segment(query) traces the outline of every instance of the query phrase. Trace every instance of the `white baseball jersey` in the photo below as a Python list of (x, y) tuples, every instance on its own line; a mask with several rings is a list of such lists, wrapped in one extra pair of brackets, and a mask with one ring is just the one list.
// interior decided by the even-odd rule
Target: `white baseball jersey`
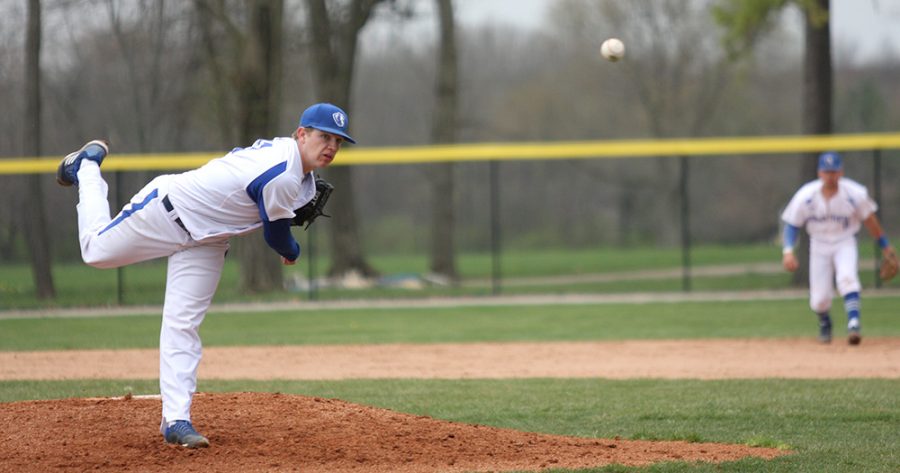
[(849, 178), (840, 178), (837, 193), (827, 200), (822, 193), (822, 180), (808, 182), (797, 191), (782, 214), (782, 219), (787, 223), (799, 228), (804, 226), (810, 237), (810, 268), (809, 272), (810, 294), (810, 308), (817, 313), (827, 312), (831, 307), (835, 283), (841, 296), (861, 290), (858, 274), (858, 250), (855, 236), (864, 220), (877, 210), (877, 204), (869, 197), (865, 187)]
[[(304, 175), (296, 141), (290, 138), (277, 138), (273, 140), (259, 140), (250, 148), (238, 149), (195, 170), (176, 175), (159, 175), (137, 193), (115, 218), (111, 219), (108, 198), (108, 186), (95, 162), (84, 159), (78, 172), (79, 190), (78, 214), (80, 243), (84, 262), (99, 268), (112, 268), (160, 257), (168, 257), (166, 293), (160, 335), (160, 390), (163, 401), (163, 428), (167, 421), (190, 420), (190, 409), (196, 386), (197, 371), (202, 353), (199, 329), (217, 287), (229, 245), (229, 237), (260, 228), (263, 218), (272, 221), (294, 217), (294, 210), (310, 201), (316, 195), (313, 172)], [(174, 209), (168, 207), (162, 202), (167, 195)], [(178, 218), (186, 228), (177, 225)]]
[(211, 161), (200, 168), (174, 176), (169, 188), (169, 197), (178, 214), (194, 240), (201, 241), (212, 238), (240, 235), (255, 230), (262, 225), (261, 214), (270, 221), (294, 217), (294, 211), (310, 201), (315, 196), (315, 185), (313, 173), (303, 174), (299, 150), (293, 138), (276, 138), (272, 140), (258, 140), (249, 148), (237, 148), (225, 156)]
[(807, 183), (798, 190), (782, 213), (782, 221), (799, 228), (804, 227), (812, 240), (827, 243), (835, 243), (853, 237), (860, 229), (862, 222), (877, 210), (877, 205), (869, 196), (865, 187), (853, 180), (841, 177), (839, 181), (837, 194), (826, 200), (821, 191), (822, 185), (821, 179)]

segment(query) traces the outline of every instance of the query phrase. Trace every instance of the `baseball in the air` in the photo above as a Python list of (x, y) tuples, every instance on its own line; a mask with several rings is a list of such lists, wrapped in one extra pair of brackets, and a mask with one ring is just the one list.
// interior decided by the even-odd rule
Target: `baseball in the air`
[(602, 43), (601, 48), (601, 53), (604, 58), (612, 62), (620, 60), (625, 55), (625, 47), (623, 42), (617, 38), (609, 38)]

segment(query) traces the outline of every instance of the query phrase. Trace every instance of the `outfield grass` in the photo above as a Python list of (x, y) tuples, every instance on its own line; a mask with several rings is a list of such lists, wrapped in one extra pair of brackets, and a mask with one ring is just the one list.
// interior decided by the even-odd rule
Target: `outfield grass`
[[(681, 264), (680, 250), (642, 247), (630, 249), (605, 248), (586, 250), (546, 250), (539, 252), (508, 251), (501, 256), (503, 276), (508, 278), (564, 275), (675, 268)], [(51, 305), (66, 306), (116, 305), (119, 299), (118, 270), (96, 270), (79, 262), (57, 263), (54, 267), (54, 277), (58, 293), (58, 299), (51, 303), (42, 303), (36, 299), (29, 266), (25, 264), (4, 264), (0, 270), (0, 308), (25, 308)], [(159, 260), (122, 268), (123, 302), (129, 304), (161, 304), (165, 285), (165, 261)], [(728, 248), (712, 246), (694, 250), (694, 264), (701, 265), (767, 261), (778, 254), (767, 245)], [(415, 297), (441, 295), (478, 295), (490, 293), (491, 287), (485, 286), (481, 288), (435, 288), (423, 291), (382, 288), (355, 291), (337, 290), (320, 291), (317, 295), (323, 299), (354, 297)], [(247, 295), (239, 293), (239, 264), (232, 257), (226, 263), (216, 298), (217, 302), (295, 298), (308, 297), (306, 292)], [(384, 275), (421, 274), (428, 272), (427, 255), (374, 255), (370, 263)], [(492, 275), (491, 254), (467, 253), (458, 257), (459, 272), (464, 279), (486, 279)], [(286, 278), (308, 276), (308, 259), (303, 259), (299, 265), (285, 270)], [(579, 290), (604, 291), (604, 284), (580, 286)], [(630, 290), (639, 290), (641, 286), (651, 288), (656, 284), (652, 281), (647, 283), (628, 284)], [(326, 257), (316, 261), (320, 274), (330, 263)], [(513, 290), (519, 292), (547, 291), (547, 286)], [(669, 287), (680, 288), (680, 281), (672, 280)], [(619, 291), (620, 285), (611, 285), (606, 290)], [(782, 277), (776, 284), (783, 284), (786, 279)]]
[[(503, 294), (570, 293), (606, 293), (664, 291), (680, 291), (683, 287), (681, 275), (645, 280), (617, 280), (602, 282), (546, 282), (537, 285), (519, 286), (506, 283), (515, 278), (525, 278), (603, 274), (676, 269), (681, 266), (681, 250), (677, 248), (640, 247), (636, 248), (607, 248), (572, 250), (506, 251), (501, 258), (502, 278), (499, 286)], [(5, 264), (0, 267), (0, 310), (57, 307), (90, 307), (116, 305), (162, 305), (165, 285), (165, 261), (159, 260), (122, 268), (121, 302), (118, 270), (98, 270), (76, 262), (55, 264), (54, 276), (58, 297), (52, 301), (39, 301), (36, 296), (29, 267), (25, 264)], [(227, 260), (215, 299), (215, 303), (285, 300), (305, 300), (313, 297), (324, 300), (382, 298), (416, 298), (442, 296), (479, 296), (492, 294), (494, 288), (491, 281), (492, 261), (490, 254), (466, 253), (458, 258), (459, 270), (465, 284), (457, 287), (432, 287), (416, 290), (380, 286), (368, 289), (322, 289), (315, 293), (282, 291), (249, 295), (239, 291), (239, 266), (234, 258)], [(705, 246), (693, 248), (691, 255), (693, 267), (780, 262), (780, 253), (776, 247), (767, 245), (749, 246)], [(692, 290), (712, 290), (783, 289), (791, 286), (791, 276), (785, 272), (759, 273), (748, 272), (727, 276), (705, 277), (693, 275), (691, 282)], [(372, 265), (384, 275), (413, 275), (427, 273), (428, 261), (426, 255), (375, 255), (370, 258)], [(307, 259), (285, 271), (286, 279), (308, 276)], [(875, 281), (871, 268), (864, 267), (861, 276), (864, 286), (870, 287)], [(321, 259), (316, 264), (320, 273), (329, 266), (328, 259)], [(862, 247), (860, 255), (867, 255), (867, 247)], [(891, 284), (900, 288), (900, 279)]]
[[(681, 472), (849, 472), (899, 472), (900, 379), (802, 380), (620, 380), (586, 379), (463, 380), (228, 381), (200, 380), (200, 391), (268, 391), (328, 397), (452, 420), (564, 435), (722, 442), (789, 448), (797, 453), (771, 461), (752, 459), (719, 465), (662, 464), (646, 468), (613, 467), (578, 471)], [(777, 301), (567, 305), (550, 306), (367, 310), (321, 310), (248, 313), (211, 313), (202, 328), (205, 346), (356, 343), (656, 339), (746, 337), (814, 337), (816, 324), (803, 299)], [(0, 350), (155, 347), (158, 339), (159, 316), (0, 320)], [(0, 401), (120, 395), (127, 393), (158, 393), (157, 380), (88, 380), (80, 381), (0, 381)], [(869, 336), (899, 336), (900, 328), (896, 312), (900, 298), (886, 297), (863, 299), (864, 332)]]
[[(711, 302), (530, 306), (493, 306), (479, 307), (305, 310), (249, 313), (210, 313), (201, 329), (205, 346), (408, 343), (523, 341), (567, 341), (649, 339), (780, 337), (812, 337), (817, 333), (816, 318), (809, 310), (805, 299), (738, 302)], [(57, 349), (152, 348), (157, 347), (160, 319), (158, 315), (143, 316), (16, 319), (0, 320), (0, 351)], [(863, 325), (866, 336), (900, 336), (896, 310), (900, 303), (900, 296), (863, 299)], [(835, 301), (837, 326), (841, 327), (839, 301)]]

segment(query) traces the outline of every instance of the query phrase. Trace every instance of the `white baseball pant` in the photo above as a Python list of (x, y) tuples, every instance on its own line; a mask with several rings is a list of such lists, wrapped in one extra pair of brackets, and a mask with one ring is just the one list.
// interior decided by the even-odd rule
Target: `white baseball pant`
[(858, 252), (856, 238), (848, 238), (836, 243), (826, 243), (812, 239), (810, 247), (810, 269), (809, 273), (810, 293), (810, 308), (817, 313), (826, 312), (830, 310), (834, 293), (835, 283), (841, 296), (862, 290), (858, 274)]
[(160, 385), (163, 407), (163, 421), (189, 420), (192, 397), (196, 390), (197, 369), (202, 355), (199, 329), (217, 288), (229, 244), (226, 238), (210, 241), (196, 242), (175, 221), (178, 211), (168, 212), (161, 201), (167, 194), (170, 176), (158, 176), (140, 190), (115, 218), (111, 220), (108, 199), (108, 185), (102, 178), (99, 167), (95, 162), (84, 159), (78, 172), (79, 192), (78, 214), (79, 238), (83, 260), (89, 265), (100, 268), (113, 268), (161, 257), (168, 257), (166, 290), (160, 336)]

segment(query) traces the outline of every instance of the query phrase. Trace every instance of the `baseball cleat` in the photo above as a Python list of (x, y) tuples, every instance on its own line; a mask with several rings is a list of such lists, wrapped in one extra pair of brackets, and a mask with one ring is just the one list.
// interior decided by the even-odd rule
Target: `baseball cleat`
[(827, 326), (820, 326), (818, 338), (819, 341), (824, 344), (829, 344), (832, 340), (832, 333), (831, 326), (829, 325)]
[(820, 319), (818, 340), (823, 344), (827, 344), (831, 343), (832, 339), (832, 326), (830, 318), (828, 319)]
[(175, 444), (188, 448), (204, 448), (210, 445), (208, 439), (197, 432), (189, 421), (183, 420), (178, 420), (171, 425), (166, 427), (164, 435), (166, 443)]
[(851, 317), (848, 321), (848, 343), (851, 345), (859, 345), (861, 341), (860, 329), (860, 322), (858, 317)]
[(859, 345), (861, 342), (861, 337), (859, 329), (855, 328), (850, 330), (848, 337), (848, 343), (851, 345)]
[(103, 140), (92, 140), (81, 147), (79, 150), (69, 154), (60, 163), (57, 172), (57, 183), (62, 186), (70, 186), (78, 184), (77, 174), (83, 159), (88, 159), (97, 162), (99, 166), (108, 153), (108, 143)]

